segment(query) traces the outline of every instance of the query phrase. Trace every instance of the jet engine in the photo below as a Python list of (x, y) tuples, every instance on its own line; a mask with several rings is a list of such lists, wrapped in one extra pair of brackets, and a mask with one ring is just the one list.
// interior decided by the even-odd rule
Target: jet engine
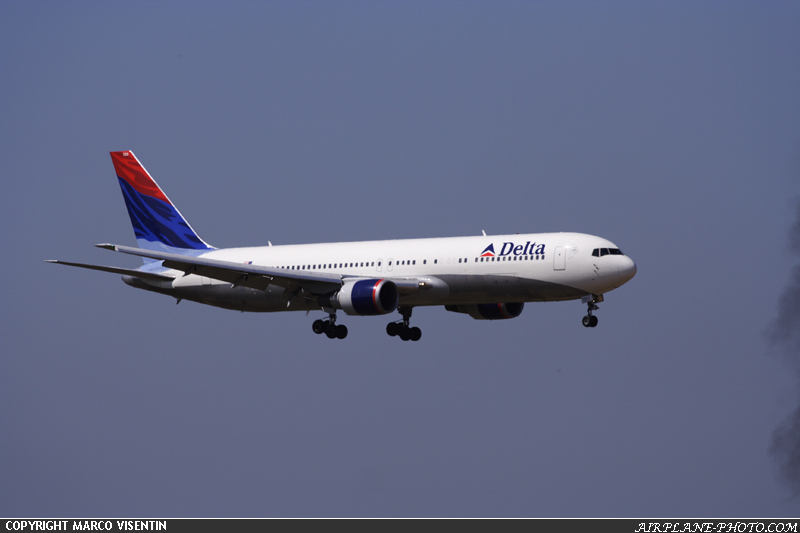
[(520, 315), (524, 307), (524, 303), (498, 303), (496, 304), (449, 305), (445, 305), (445, 310), (450, 311), (468, 314), (473, 318), (479, 320), (497, 320), (514, 318)]
[(340, 290), (333, 294), (320, 299), (320, 303), (325, 306), (343, 310), (346, 314), (363, 316), (388, 314), (394, 311), (399, 303), (399, 292), (397, 286), (391, 281), (384, 279), (360, 279), (355, 281), (346, 281)]

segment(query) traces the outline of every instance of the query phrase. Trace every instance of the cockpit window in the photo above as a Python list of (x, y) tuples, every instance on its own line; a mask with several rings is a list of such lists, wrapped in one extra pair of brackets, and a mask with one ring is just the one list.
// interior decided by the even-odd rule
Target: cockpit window
[(624, 255), (620, 249), (616, 248), (597, 248), (592, 251), (592, 256), (597, 257), (608, 255)]

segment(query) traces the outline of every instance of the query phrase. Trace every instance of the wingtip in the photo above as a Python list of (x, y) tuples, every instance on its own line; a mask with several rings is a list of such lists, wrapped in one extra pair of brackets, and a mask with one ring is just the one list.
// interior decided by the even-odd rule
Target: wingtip
[(104, 243), (100, 244), (95, 244), (96, 247), (108, 250), (115, 251), (116, 251), (116, 245), (112, 244)]

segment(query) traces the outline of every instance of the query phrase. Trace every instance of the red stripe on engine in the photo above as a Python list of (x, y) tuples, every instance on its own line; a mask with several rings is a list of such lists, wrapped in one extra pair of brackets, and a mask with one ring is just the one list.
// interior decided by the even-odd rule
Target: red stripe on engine
[(376, 297), (378, 286), (383, 280), (384, 279), (380, 279), (375, 285), (374, 284), (372, 297), (373, 301), (373, 304), (377, 312), (382, 313), (383, 311), (384, 310), (379, 307), (377, 300), (376, 302)]
[(498, 303), (498, 309), (500, 313), (500, 315), (507, 319), (512, 318), (509, 313), (504, 312), (502, 303)]

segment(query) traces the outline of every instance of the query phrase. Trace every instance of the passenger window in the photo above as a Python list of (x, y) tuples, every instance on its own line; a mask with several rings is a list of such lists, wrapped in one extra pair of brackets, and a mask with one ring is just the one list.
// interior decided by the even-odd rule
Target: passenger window
[(438, 264), (438, 259), (435, 259), (434, 262), (434, 264)]
[(423, 265), (426, 265), (427, 264), (427, 260), (423, 260)]
[(415, 265), (416, 264), (416, 260), (413, 260), (412, 263), (412, 265)]

